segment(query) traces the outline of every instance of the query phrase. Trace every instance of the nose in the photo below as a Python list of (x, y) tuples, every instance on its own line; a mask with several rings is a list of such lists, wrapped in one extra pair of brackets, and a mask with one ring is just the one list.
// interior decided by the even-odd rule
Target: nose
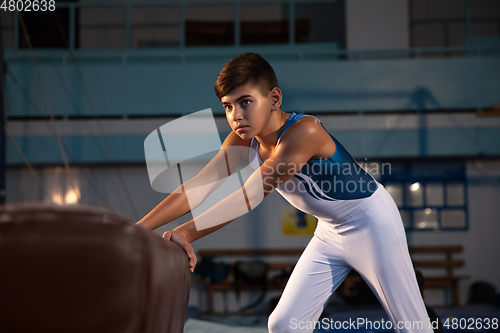
[(241, 108), (237, 107), (234, 110), (233, 116), (234, 120), (242, 120), (243, 118), (243, 113)]

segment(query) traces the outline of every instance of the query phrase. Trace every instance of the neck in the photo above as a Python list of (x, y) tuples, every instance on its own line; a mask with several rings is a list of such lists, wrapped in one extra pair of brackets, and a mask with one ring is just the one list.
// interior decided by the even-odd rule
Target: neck
[(260, 145), (267, 149), (272, 149), (276, 146), (278, 139), (282, 133), (285, 125), (290, 114), (284, 112), (280, 109), (277, 111), (273, 112), (267, 126), (264, 131), (263, 131), (254, 137), (259, 141)]

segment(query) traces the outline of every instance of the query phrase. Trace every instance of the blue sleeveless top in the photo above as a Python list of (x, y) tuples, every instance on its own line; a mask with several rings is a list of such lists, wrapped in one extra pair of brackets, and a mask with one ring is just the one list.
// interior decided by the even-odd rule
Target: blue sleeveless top
[[(291, 179), (279, 185), (276, 189), (281, 195), (297, 208), (320, 219), (333, 221), (342, 218), (372, 195), (381, 185), (367, 172), (359, 165), (341, 144), (340, 142), (330, 135), (336, 146), (336, 152), (328, 158), (320, 159), (310, 159)], [(249, 160), (252, 167), (257, 168), (262, 164), (258, 151), (259, 142), (253, 137), (250, 146)], [(310, 115), (292, 113), (286, 123), (284, 129), (277, 142), (277, 146), (280, 142), (282, 136), (298, 118)]]

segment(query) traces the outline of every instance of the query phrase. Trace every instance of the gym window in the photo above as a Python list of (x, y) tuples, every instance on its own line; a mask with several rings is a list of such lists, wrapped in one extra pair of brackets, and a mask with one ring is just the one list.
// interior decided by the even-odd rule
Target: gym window
[(405, 228), (409, 230), (468, 230), (467, 207), (467, 186), (464, 162), (436, 162), (418, 163), (406, 162), (404, 163), (392, 163), (390, 174), (382, 174), (380, 180), (395, 201), (401, 214)]

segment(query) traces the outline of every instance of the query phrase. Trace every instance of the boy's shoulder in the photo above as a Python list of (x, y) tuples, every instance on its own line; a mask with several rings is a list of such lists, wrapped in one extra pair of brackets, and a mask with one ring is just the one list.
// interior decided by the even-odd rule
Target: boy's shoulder
[(293, 122), (286, 131), (283, 135), (282, 140), (292, 136), (297, 137), (307, 138), (311, 139), (326, 132), (320, 120), (313, 116), (304, 114), (300, 114)]
[(299, 153), (297, 154), (307, 153), (311, 153), (311, 158), (317, 159), (322, 158), (326, 158), (332, 156), (336, 150), (336, 146), (330, 135), (323, 126), (320, 120), (313, 116), (302, 116), (294, 121), (282, 136), (279, 144), (285, 151)]
[(294, 124), (298, 124), (302, 123), (303, 125), (301, 126), (318, 126), (322, 127), (321, 122), (318, 118), (312, 115), (306, 114), (294, 114), (290, 115), (293, 116), (297, 119), (293, 122), (292, 126)]

